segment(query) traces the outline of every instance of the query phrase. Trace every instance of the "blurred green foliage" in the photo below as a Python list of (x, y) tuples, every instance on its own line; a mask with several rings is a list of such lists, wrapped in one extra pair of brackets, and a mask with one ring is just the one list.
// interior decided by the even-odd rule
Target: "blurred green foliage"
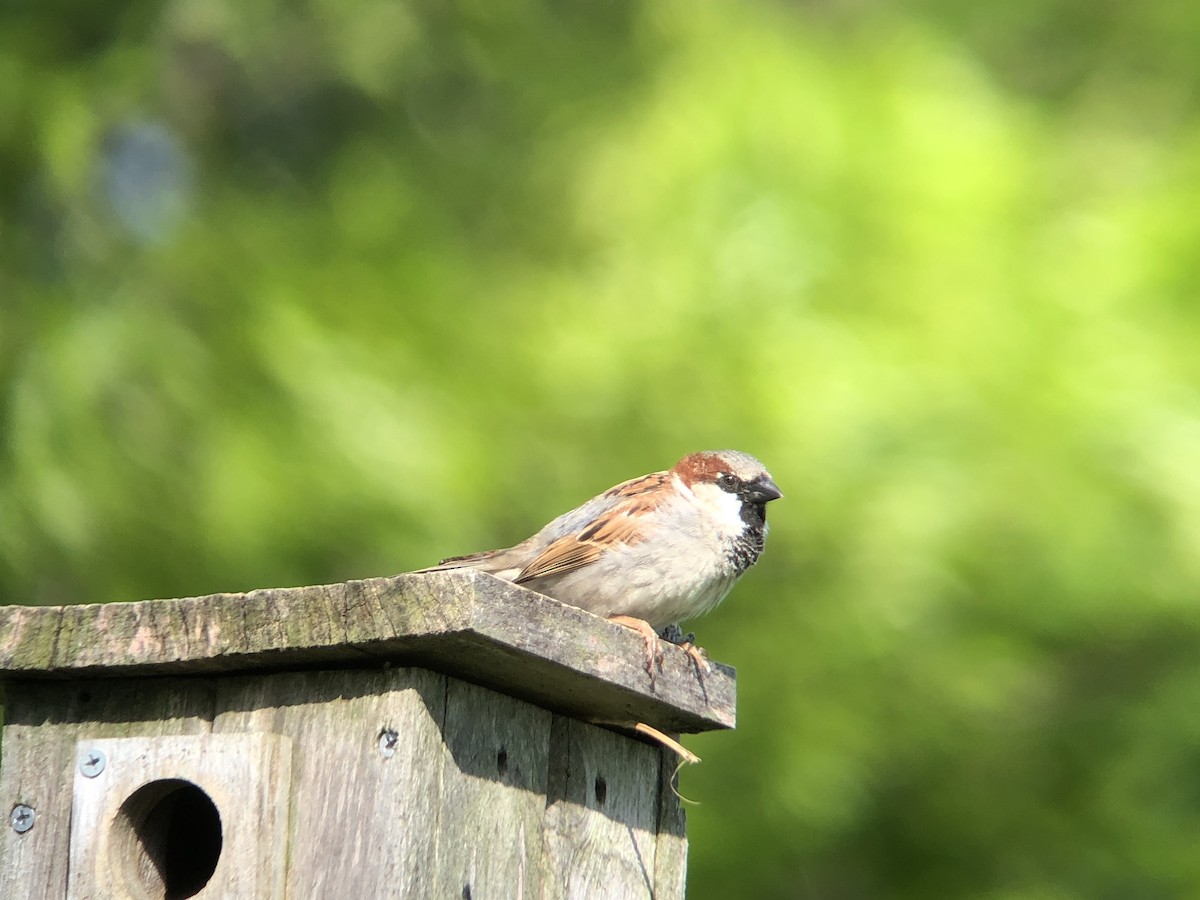
[(1200, 119), (1200, 11), (1185, 4), (999, 3), (802, 4), (262, 2), (55, 0), (0, 11), (0, 602), (67, 603), (182, 595), (383, 575), (517, 539), (592, 493), (696, 449), (735, 446), (762, 457), (784, 490), (764, 559), (720, 610), (693, 626), (711, 654), (739, 667), (740, 730), (688, 739), (706, 762), (689, 772), (692, 897), (927, 898), (1171, 900), (1200, 894), (1200, 358)]

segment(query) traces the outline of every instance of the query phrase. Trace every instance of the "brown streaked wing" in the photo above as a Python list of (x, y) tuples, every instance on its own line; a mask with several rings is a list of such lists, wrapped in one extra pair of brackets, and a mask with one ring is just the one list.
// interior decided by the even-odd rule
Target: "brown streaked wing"
[(645, 501), (626, 504), (602, 517), (579, 534), (565, 535), (551, 543), (542, 553), (528, 564), (515, 579), (516, 584), (546, 576), (565, 573), (582, 567), (596, 561), (605, 549), (618, 544), (633, 544), (642, 540), (637, 518), (652, 507)]
[(670, 473), (666, 471), (652, 473), (632, 479), (617, 485), (607, 490), (603, 495), (609, 497), (632, 497), (662, 488)]

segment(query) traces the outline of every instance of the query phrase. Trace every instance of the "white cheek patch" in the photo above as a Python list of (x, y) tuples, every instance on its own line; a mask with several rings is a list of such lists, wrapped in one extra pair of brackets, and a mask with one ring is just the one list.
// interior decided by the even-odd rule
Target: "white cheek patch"
[(741, 534), (745, 527), (741, 514), (743, 505), (737, 496), (714, 485), (705, 483), (694, 485), (693, 494), (699, 507), (712, 517), (725, 534), (732, 536)]

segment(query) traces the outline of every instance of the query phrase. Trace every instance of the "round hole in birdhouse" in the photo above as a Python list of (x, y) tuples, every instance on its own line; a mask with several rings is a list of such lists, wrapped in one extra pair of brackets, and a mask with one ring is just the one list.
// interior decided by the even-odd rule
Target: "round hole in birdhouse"
[(223, 844), (221, 817), (211, 798), (197, 784), (181, 779), (164, 779), (146, 783), (125, 800), (115, 821), (112, 847), (115, 865), (123, 871), (131, 896), (145, 896), (159, 900), (180, 900), (194, 896), (208, 884), (218, 864)]

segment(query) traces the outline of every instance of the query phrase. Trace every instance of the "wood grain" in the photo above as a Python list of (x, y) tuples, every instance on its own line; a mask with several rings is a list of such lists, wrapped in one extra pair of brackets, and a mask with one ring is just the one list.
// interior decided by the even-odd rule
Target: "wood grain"
[(66, 895), (76, 741), (81, 737), (97, 738), (201, 733), (209, 732), (214, 692), (212, 684), (176, 679), (160, 679), (152, 681), (90, 681), (82, 684), (15, 682), (8, 685), (0, 776), (0, 796), (8, 807), (25, 802), (37, 812), (34, 827), (23, 835), (7, 827), (0, 828), (0, 896), (9, 900), (42, 900)]
[(454, 679), (449, 680), (443, 733), (447, 752), (443, 762), (442, 791), (439, 808), (438, 874), (429, 897), (470, 897), (474, 900), (518, 900), (541, 897), (544, 865), (541, 832), (549, 773), (549, 740), (552, 715), (545, 710)]
[(481, 572), (458, 570), (307, 587), (274, 589), (182, 599), (60, 607), (0, 607), (0, 679), (57, 677), (227, 673), (391, 663), (424, 667), (490, 687), (579, 719), (629, 727), (641, 721), (667, 732), (694, 732), (735, 726), (735, 678), (733, 670), (718, 663), (702, 674), (683, 650), (664, 643), (663, 669), (652, 680), (644, 670), (642, 638), (622, 627)]
[(659, 799), (654, 878), (657, 898), (673, 897), (684, 898), (686, 886), (688, 846), (686, 835), (686, 815), (682, 801), (676, 790), (677, 773), (680, 766), (679, 759), (674, 753), (662, 752), (660, 756), (658, 799)]
[[(286, 888), (288, 897), (424, 897), (436, 874), (437, 822), (445, 750), (439, 724), (445, 713), (446, 678), (424, 670), (403, 668), (376, 672), (318, 672), (221, 679), (213, 730), (218, 733), (269, 732), (290, 737), (295, 748), (291, 788), (291, 846)], [(397, 735), (394, 755), (383, 755), (378, 737), (387, 730)]]
[(682, 892), (656, 891), (656, 836), (662, 750), (598, 728), (557, 716), (552, 726), (551, 749), (552, 764), (544, 831), (547, 876), (542, 896), (547, 900), (585, 900), (596, 897), (629, 898), (682, 897)]

